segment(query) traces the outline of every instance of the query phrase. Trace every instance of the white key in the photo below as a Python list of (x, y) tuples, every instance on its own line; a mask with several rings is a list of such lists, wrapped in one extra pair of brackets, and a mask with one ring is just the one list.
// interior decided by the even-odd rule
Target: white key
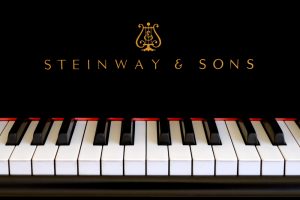
[(147, 152), (146, 150), (147, 156), (147, 175), (168, 175), (169, 171), (169, 165), (168, 146), (166, 145), (158, 145), (157, 134), (157, 122), (155, 121), (147, 121)]
[(192, 172), (192, 159), (191, 155), (190, 146), (188, 145), (183, 145), (181, 134), (181, 131), (179, 121), (170, 121), (169, 124), (170, 122), (171, 141), (172, 141), (170, 146), (169, 147), (170, 167), (170, 175), (187, 175), (191, 176)]
[(10, 174), (13, 175), (31, 175), (32, 173), (32, 169), (31, 160), (35, 151), (36, 147), (36, 145), (31, 145), (31, 143), (33, 136), (35, 130), (38, 123), (38, 121), (32, 121), (29, 126), (24, 135), (19, 145), (16, 145), (16, 146), (9, 160), (10, 168)]
[(93, 145), (94, 140), (97, 126), (98, 122), (96, 121), (88, 121), (85, 132), (81, 147), (80, 153), (78, 159), (79, 171), (79, 175), (100, 175), (100, 161), (102, 149), (102, 145)]
[(253, 121), (251, 122), (254, 128), (258, 138), (260, 145), (257, 145), (256, 147), (261, 158), (262, 162), (261, 171), (261, 175), (284, 175), (284, 160), (277, 146), (273, 146), (266, 133), (260, 121)]
[(280, 127), (283, 132), (286, 144), (287, 145), (278, 145), (278, 147), (280, 150), (280, 151), (284, 158), (285, 162), (285, 175), (300, 175), (300, 149), (292, 134), (288, 128), (284, 121), (278, 121), (278, 123)]
[(216, 121), (217, 129), (218, 129), (222, 145), (214, 145), (212, 146), (216, 161), (216, 175), (237, 175), (237, 159), (233, 145), (226, 126), (225, 121)]
[(55, 163), (55, 158), (58, 148), (56, 144), (60, 128), (61, 128), (62, 122), (63, 121), (54, 121), (48, 136), (47, 137), (44, 145), (38, 145), (32, 159), (32, 171), (33, 175), (55, 175), (55, 167), (54, 169)]
[(2, 133), (2, 131), (3, 131), (5, 127), (8, 122), (9, 121), (0, 121), (0, 137)]
[(134, 145), (125, 145), (124, 154), (124, 175), (145, 175), (146, 171), (146, 163), (145, 165), (146, 159), (146, 122), (144, 121), (137, 121), (135, 122)]
[(209, 176), (214, 175), (215, 171), (215, 160), (212, 149), (211, 145), (208, 144), (206, 138), (204, 130), (203, 123), (200, 121), (194, 121), (192, 122), (195, 135), (196, 143), (196, 145), (190, 145), (193, 161), (193, 175), (202, 175), (206, 176), (211, 175)]
[(2, 132), (2, 133), (0, 136), (0, 171), (0, 175), (9, 175), (9, 158), (15, 147), (14, 145), (6, 145), (6, 143), (10, 129), (11, 129), (15, 121), (9, 121)]
[(300, 130), (298, 126), (295, 121), (285, 121), (285, 123), (288, 127), (293, 136), (300, 147)]
[(236, 121), (226, 121), (227, 126), (229, 134), (230, 134), (231, 138), (238, 160), (238, 175), (260, 175), (261, 167), (261, 160), (256, 148), (255, 145), (246, 145), (243, 139), (242, 134), (239, 129), (237, 125)]
[(123, 175), (123, 160), (124, 146), (119, 144), (120, 139), (121, 135), (121, 121), (111, 121), (111, 125), (109, 135), (108, 141), (108, 145), (104, 145), (103, 147), (101, 159), (101, 163), (102, 169), (101, 168), (102, 175)]
[(76, 175), (78, 174), (77, 169), (77, 160), (79, 153), (82, 140), (84, 134), (85, 128), (87, 121), (77, 121), (76, 124), (71, 140), (69, 145), (60, 145), (55, 159), (56, 173), (56, 175)]

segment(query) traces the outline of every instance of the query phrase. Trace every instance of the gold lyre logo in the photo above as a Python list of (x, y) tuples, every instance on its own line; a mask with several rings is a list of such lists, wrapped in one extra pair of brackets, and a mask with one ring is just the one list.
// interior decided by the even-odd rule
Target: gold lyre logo
[(144, 24), (139, 24), (138, 27), (141, 30), (136, 40), (136, 46), (142, 50), (143, 51), (154, 51), (159, 47), (161, 46), (161, 39), (158, 34), (156, 30), (159, 26), (158, 24), (154, 24), (151, 26), (150, 22), (147, 22), (146, 26), (142, 25)]

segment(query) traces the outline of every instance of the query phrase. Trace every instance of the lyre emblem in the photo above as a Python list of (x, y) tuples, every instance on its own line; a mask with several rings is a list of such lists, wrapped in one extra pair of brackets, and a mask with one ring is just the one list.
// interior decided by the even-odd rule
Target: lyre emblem
[(157, 24), (152, 25), (154, 26), (150, 26), (150, 22), (147, 22), (147, 26), (142, 25), (144, 24), (139, 24), (138, 27), (139, 29), (140, 27), (141, 31), (138, 36), (136, 40), (136, 46), (142, 50), (143, 51), (155, 51), (155, 49), (161, 46), (161, 39), (156, 31), (156, 27), (157, 28), (160, 26)]

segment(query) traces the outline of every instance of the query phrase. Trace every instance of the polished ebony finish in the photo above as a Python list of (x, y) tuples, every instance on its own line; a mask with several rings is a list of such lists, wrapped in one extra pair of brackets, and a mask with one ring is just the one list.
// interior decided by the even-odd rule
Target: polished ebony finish
[(106, 120), (99, 120), (97, 124), (97, 126), (94, 140), (93, 144), (96, 145), (107, 145), (108, 141), (110, 125), (110, 121)]
[(33, 145), (44, 145), (44, 144), (52, 126), (53, 122), (51, 119), (44, 118), (40, 120), (36, 128), (34, 133), (32, 142), (30, 143)]
[(134, 121), (133, 121), (129, 119), (125, 119), (122, 123), (121, 132), (120, 145), (134, 145), (134, 133), (135, 125)]
[(287, 144), (285, 142), (284, 135), (279, 125), (275, 119), (271, 118), (272, 119), (265, 119), (261, 121), (262, 124), (273, 145), (283, 145)]
[(7, 140), (6, 145), (18, 145), (23, 137), (26, 131), (30, 124), (31, 120), (27, 119), (21, 119), (21, 118), (16, 120), (13, 126), (9, 132)]
[(252, 126), (251, 122), (247, 119), (241, 119), (237, 121), (237, 124), (242, 135), (244, 140), (245, 144), (250, 145), (259, 145), (259, 141), (258, 141), (256, 133), (253, 126)]
[(171, 145), (171, 140), (170, 129), (170, 125), (168, 120), (163, 118), (159, 121), (158, 122), (158, 127), (157, 125), (158, 133), (158, 144), (161, 145)]
[(208, 144), (213, 145), (221, 145), (222, 143), (219, 134), (216, 124), (216, 122), (212, 119), (207, 119), (209, 120), (204, 120), (203, 123), (206, 136), (208, 143)]
[(184, 120), (180, 121), (181, 132), (182, 136), (182, 140), (184, 145), (196, 145), (196, 141), (193, 127), (192, 122), (190, 119), (185, 118)]
[(59, 145), (69, 145), (71, 140), (72, 134), (73, 134), (76, 123), (76, 120), (72, 119), (65, 119), (62, 124), (58, 137), (56, 144)]
[(138, 176), (127, 177), (99, 176), (9, 176), (2, 176), (0, 179), (0, 196), (90, 196), (117, 196), (121, 197), (126, 196), (163, 196), (176, 197), (180, 196), (184, 197), (191, 196), (243, 196), (247, 197), (254, 196), (300, 196), (300, 177), (271, 177), (233, 176), (211, 177), (184, 176), (174, 177)]

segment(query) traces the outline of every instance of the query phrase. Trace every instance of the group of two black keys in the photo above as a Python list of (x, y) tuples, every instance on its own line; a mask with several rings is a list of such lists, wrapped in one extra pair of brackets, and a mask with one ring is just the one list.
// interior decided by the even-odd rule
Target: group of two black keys
[[(284, 134), (275, 119), (263, 119), (261, 122), (273, 145), (285, 145)], [(9, 133), (6, 145), (18, 145), (25, 133), (31, 121), (30, 119), (17, 119)], [(34, 145), (42, 145), (44, 144), (52, 126), (54, 120), (45, 118), (40, 120), (35, 130), (31, 144)], [(259, 145), (256, 133), (249, 119), (240, 119), (236, 121), (246, 145)], [(208, 144), (213, 145), (221, 145), (222, 143), (215, 120), (212, 119), (202, 120), (205, 133)], [(76, 123), (76, 119), (65, 119), (62, 124), (59, 133), (56, 144), (59, 145), (69, 145)], [(180, 126), (183, 145), (196, 145), (196, 141), (191, 118), (186, 118), (181, 120), (180, 121)], [(134, 137), (135, 121), (128, 119), (122, 120), (121, 132), (120, 145), (134, 145)], [(169, 119), (162, 119), (158, 121), (157, 132), (158, 145), (172, 145), (171, 139)], [(107, 145), (111, 120), (99, 120), (97, 126), (94, 141), (94, 145)]]

